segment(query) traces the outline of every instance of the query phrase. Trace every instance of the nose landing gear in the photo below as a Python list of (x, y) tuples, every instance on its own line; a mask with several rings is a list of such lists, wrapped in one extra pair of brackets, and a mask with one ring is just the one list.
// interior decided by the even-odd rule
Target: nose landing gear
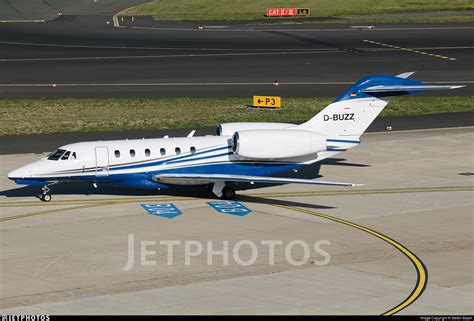
[(51, 201), (52, 197), (50, 193), (49, 195), (50, 188), (46, 185), (45, 184), (42, 188), (42, 194), (39, 194), (38, 197), (41, 201), (46, 202), (47, 202)]

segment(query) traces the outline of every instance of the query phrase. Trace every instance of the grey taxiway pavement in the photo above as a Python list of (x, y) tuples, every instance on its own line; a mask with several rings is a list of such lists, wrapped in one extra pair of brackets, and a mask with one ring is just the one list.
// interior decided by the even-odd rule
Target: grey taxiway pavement
[[(267, 314), (461, 314), (474, 314), (473, 241), (474, 175), (472, 153), (473, 131), (471, 127), (365, 134), (360, 146), (343, 154), (346, 164), (324, 164), (320, 173), (326, 179), (364, 183), (363, 187), (334, 189), (321, 187), (288, 185), (240, 192), (237, 200), (253, 211), (245, 217), (219, 213), (206, 203), (214, 200), (207, 194), (155, 195), (145, 194), (125, 195), (90, 187), (88, 194), (83, 195), (72, 189), (56, 195), (53, 187), (53, 202), (45, 204), (34, 198), (35, 190), (25, 192), (5, 177), (8, 171), (39, 156), (34, 154), (0, 155), (1, 229), (2, 241), (0, 312), (6, 314)], [(301, 245), (292, 247), (291, 258), (297, 265), (291, 264), (286, 255), (286, 246), (296, 239), (311, 245), (318, 241), (324, 241), (322, 247), (330, 256), (330, 261), (319, 266), (324, 257), (312, 250), (308, 259)], [(148, 214), (139, 204), (174, 203), (183, 214), (171, 219)], [(186, 263), (184, 241), (199, 241), (204, 247), (202, 254), (194, 256)], [(238, 258), (246, 262), (254, 255), (248, 242), (256, 245), (257, 261), (245, 266), (239, 265), (233, 251), (242, 240), (248, 245), (238, 247)], [(222, 249), (227, 240), (229, 245), (229, 265), (225, 264), (221, 255), (214, 254), (212, 264), (208, 264), (208, 252)], [(159, 241), (182, 241), (171, 254)], [(283, 243), (275, 247), (274, 262), (263, 240)], [(148, 264), (141, 264), (141, 241), (151, 253), (145, 253)], [(133, 261), (128, 260), (130, 234), (133, 238)], [(168, 255), (172, 256), (173, 262), (168, 265)]]

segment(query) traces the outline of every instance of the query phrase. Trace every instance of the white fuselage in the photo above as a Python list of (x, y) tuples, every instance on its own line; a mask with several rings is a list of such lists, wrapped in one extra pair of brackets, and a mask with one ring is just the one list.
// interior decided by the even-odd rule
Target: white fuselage
[[(270, 163), (274, 165), (287, 165), (282, 167), (283, 170), (288, 169), (290, 165), (299, 166), (315, 162), (336, 154), (340, 151), (330, 150), (314, 154), (285, 159), (260, 161), (242, 158), (231, 151), (232, 136), (203, 136), (201, 137), (194, 137), (100, 141), (75, 143), (62, 146), (58, 150), (70, 153), (66, 157), (60, 157), (56, 160), (48, 159), (48, 156), (29, 164), (9, 173), (10, 178), (30, 179), (67, 180), (82, 179), (98, 181), (103, 180), (110, 180), (118, 177), (122, 179), (121, 175), (142, 174), (176, 171), (182, 172), (187, 170), (200, 171), (205, 168), (208, 173), (221, 172), (224, 165), (225, 170), (234, 174), (240, 170), (252, 175), (269, 174), (264, 167)], [(336, 142), (338, 148), (349, 148), (354, 146), (354, 142)], [(273, 166), (271, 172), (277, 172), (279, 166)], [(191, 185), (202, 183), (193, 181)]]

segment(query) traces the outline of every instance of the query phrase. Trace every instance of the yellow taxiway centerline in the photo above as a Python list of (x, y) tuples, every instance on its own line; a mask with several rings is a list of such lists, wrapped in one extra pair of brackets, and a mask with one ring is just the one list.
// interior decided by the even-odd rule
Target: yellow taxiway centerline
[(394, 45), (383, 43), (365, 39), (365, 40), (362, 41), (369, 43), (381, 46), (409, 52), (420, 54), (442, 59), (446, 59), (451, 61), (455, 61), (457, 59), (455, 58), (454, 58), (442, 55), (433, 54), (418, 50), (409, 48), (402, 47)]
[[(394, 194), (405, 193), (447, 192), (462, 191), (474, 191), (474, 186), (443, 186), (445, 187), (407, 188), (379, 189), (355, 189), (335, 190), (319, 191), (297, 192), (279, 192), (267, 193), (241, 194), (246, 196), (263, 197), (276, 197), (319, 196), (354, 195)], [(136, 197), (99, 198), (76, 200), (60, 200), (49, 202), (32, 201), (16, 202), (0, 202), (0, 208), (34, 206), (47, 206), (70, 205), (88, 204), (92, 203), (103, 202), (126, 203), (131, 202), (154, 201), (179, 201), (192, 200), (201, 198), (173, 196), (151, 196), (147, 197), (140, 196)]]
[(387, 242), (401, 252), (411, 261), (415, 268), (417, 273), (417, 281), (413, 290), (407, 298), (398, 305), (383, 313), (384, 316), (392, 315), (404, 309), (417, 300), (423, 293), (428, 281), (428, 272), (426, 267), (422, 261), (412, 252), (407, 248), (398, 242), (387, 236), (368, 228), (352, 222), (328, 215), (297, 207), (275, 204), (271, 204), (274, 206), (304, 213), (330, 220), (339, 223), (361, 230)]
[(117, 204), (113, 202), (102, 202), (104, 203), (86, 204), (88, 205), (71, 206), (66, 208), (52, 209), (35, 212), (23, 214), (16, 215), (0, 218), (0, 222), (2, 222), (12, 220), (29, 217), (34, 216), (54, 213), (74, 210), (79, 209), (91, 208)]
[[(403, 245), (389, 237), (371, 229), (355, 223), (325, 214), (302, 208), (276, 204), (270, 204), (277, 207), (308, 214), (326, 219), (358, 229), (374, 236), (388, 243), (404, 254), (413, 264), (417, 272), (417, 281), (413, 290), (405, 300), (391, 309), (382, 314), (385, 315), (392, 315), (404, 309), (417, 300), (423, 292), (426, 286), (428, 278), (428, 273), (426, 268), (422, 261), (413, 253)], [(115, 199), (111, 198), (89, 201), (77, 201), (73, 203), (75, 201), (55, 201), (56, 205), (77, 205), (64, 208), (58, 208), (0, 218), (0, 222), (35, 216), (81, 209), (146, 201), (174, 201), (197, 200), (201, 198), (189, 197), (151, 197), (147, 198), (123, 198)], [(474, 190), (474, 186), (452, 186), (448, 187), (418, 188), (408, 188), (372, 190), (339, 190), (316, 192), (294, 192), (266, 193), (254, 194), (250, 196), (273, 197), (309, 196), (352, 195), (382, 194), (401, 193), (439, 192), (456, 191), (470, 191)], [(2, 207), (30, 205), (35, 206), (42, 204), (38, 202), (26, 202), (22, 205), (19, 203), (2, 203)]]

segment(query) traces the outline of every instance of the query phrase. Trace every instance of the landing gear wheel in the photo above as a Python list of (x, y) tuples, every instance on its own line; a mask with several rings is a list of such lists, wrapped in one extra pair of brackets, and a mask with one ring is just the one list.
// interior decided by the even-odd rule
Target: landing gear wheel
[(232, 200), (234, 199), (236, 195), (235, 190), (230, 187), (227, 186), (223, 188), (222, 193), (222, 198), (226, 200)]
[(51, 194), (49, 194), (50, 189), (47, 184), (42, 187), (42, 194), (38, 195), (38, 198), (42, 201), (47, 202), (51, 201)]
[(52, 197), (50, 194), (42, 194), (39, 196), (40, 200), (41, 200), (45, 202), (47, 202), (51, 201)]

